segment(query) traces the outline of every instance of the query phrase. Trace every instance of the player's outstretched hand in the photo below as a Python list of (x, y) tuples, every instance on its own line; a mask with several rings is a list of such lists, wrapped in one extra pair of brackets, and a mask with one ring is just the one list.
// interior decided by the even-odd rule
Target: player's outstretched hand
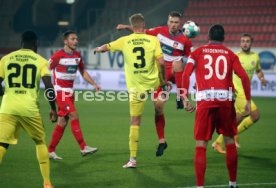
[(172, 89), (173, 85), (172, 87), (172, 82), (169, 81), (167, 82), (163, 85), (161, 87), (163, 92), (164, 91), (169, 93)]
[(195, 108), (190, 102), (190, 101), (183, 100), (184, 109), (188, 112), (190, 112), (190, 113), (194, 111), (195, 109)]
[(94, 49), (93, 52), (94, 54), (99, 53), (101, 52), (101, 48), (99, 47), (98, 47)]
[(267, 84), (267, 80), (266, 80), (263, 78), (261, 78), (261, 84), (264, 86), (268, 85)]
[(95, 84), (94, 87), (96, 91), (100, 91), (101, 89), (101, 87), (99, 85)]
[(123, 24), (118, 24), (116, 28), (117, 30), (121, 30), (126, 29), (126, 26)]
[(49, 114), (50, 114), (50, 118), (49, 118), (51, 122), (56, 122), (58, 117), (58, 115), (56, 111), (55, 110), (51, 110)]

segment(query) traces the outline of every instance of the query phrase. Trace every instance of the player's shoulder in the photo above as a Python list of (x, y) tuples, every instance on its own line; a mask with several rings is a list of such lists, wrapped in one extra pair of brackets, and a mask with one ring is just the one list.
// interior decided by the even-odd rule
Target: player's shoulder
[(77, 56), (77, 57), (81, 57), (81, 53), (79, 51), (75, 50), (74, 49), (73, 54)]

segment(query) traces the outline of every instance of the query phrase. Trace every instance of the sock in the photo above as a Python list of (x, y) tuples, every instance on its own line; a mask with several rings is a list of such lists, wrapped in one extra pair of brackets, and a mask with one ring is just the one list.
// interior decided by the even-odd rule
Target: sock
[(51, 185), (50, 176), (50, 165), (48, 153), (47, 148), (47, 146), (43, 144), (44, 145), (36, 145), (36, 153), (40, 168), (41, 174), (43, 178), (44, 182), (44, 184)]
[(61, 139), (64, 133), (65, 127), (62, 127), (58, 125), (57, 124), (52, 134), (52, 136), (50, 144), (48, 150), (50, 152), (54, 152), (56, 147)]
[(196, 147), (196, 151), (194, 159), (194, 164), (196, 176), (196, 185), (199, 186), (204, 186), (204, 180), (206, 168), (206, 148), (202, 147)]
[(129, 141), (130, 157), (131, 158), (136, 158), (138, 148), (139, 136), (139, 130), (140, 126), (135, 125), (131, 125), (130, 128)]
[(160, 140), (164, 140), (164, 134), (165, 122), (165, 118), (163, 113), (162, 115), (156, 116), (155, 115), (155, 120), (156, 130), (158, 135), (158, 139)]
[(5, 157), (6, 151), (7, 149), (1, 146), (0, 147), (0, 163), (1, 165), (4, 155)]
[[(182, 89), (182, 79), (183, 71), (179, 72), (175, 72), (175, 79), (176, 87), (180, 89), (181, 87)], [(179, 94), (183, 94), (183, 90), (181, 89), (179, 93)]]
[(236, 182), (237, 172), (238, 161), (238, 157), (236, 148), (235, 144), (228, 144), (224, 147), (226, 147), (226, 162), (228, 170), (229, 176), (229, 180), (232, 182)]
[(217, 144), (222, 144), (223, 142), (223, 135), (221, 133), (216, 140), (215, 142), (219, 143)]
[(254, 122), (252, 120), (250, 116), (249, 116), (244, 119), (243, 120), (239, 125), (238, 128), (238, 133), (241, 133), (247, 129), (252, 125), (253, 125)]
[(76, 120), (71, 120), (71, 130), (80, 147), (81, 150), (83, 150), (86, 145), (86, 144), (83, 137), (82, 132), (80, 128), (80, 124), (78, 119), (74, 119)]

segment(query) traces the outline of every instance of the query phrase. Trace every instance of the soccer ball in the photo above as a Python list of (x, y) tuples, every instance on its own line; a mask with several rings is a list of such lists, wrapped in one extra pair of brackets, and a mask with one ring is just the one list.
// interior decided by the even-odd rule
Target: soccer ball
[(188, 37), (189, 38), (193, 38), (199, 35), (200, 31), (200, 28), (198, 24), (193, 21), (188, 21), (184, 23), (182, 30), (184, 35)]

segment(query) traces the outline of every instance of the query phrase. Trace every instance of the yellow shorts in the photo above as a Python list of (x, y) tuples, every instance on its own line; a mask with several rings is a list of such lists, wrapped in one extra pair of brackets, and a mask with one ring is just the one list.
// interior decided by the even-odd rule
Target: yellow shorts
[(145, 102), (150, 95), (147, 94), (149, 93), (143, 93), (145, 94), (141, 93), (135, 92), (130, 92), (129, 95), (130, 112), (130, 115), (133, 116), (141, 116), (143, 111)]
[[(245, 96), (236, 96), (235, 105), (235, 107), (236, 113), (242, 114), (240, 115), (244, 116), (248, 114), (245, 111), (246, 100)], [(257, 107), (253, 100), (251, 100), (251, 111), (253, 111), (257, 109)]]
[(42, 120), (40, 116), (32, 117), (27, 117), (1, 113), (0, 116), (0, 142), (10, 144), (17, 144), (19, 133), (20, 128), (21, 128), (26, 131), (29, 136), (33, 139), (35, 143), (41, 144), (45, 144), (45, 133), (44, 126)]

